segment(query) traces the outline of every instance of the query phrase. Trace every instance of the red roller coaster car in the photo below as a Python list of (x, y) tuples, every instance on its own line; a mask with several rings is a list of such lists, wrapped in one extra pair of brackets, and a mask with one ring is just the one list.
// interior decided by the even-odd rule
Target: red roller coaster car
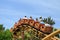
[(23, 19), (19, 20), (20, 21), (16, 24), (19, 25), (26, 24), (30, 25), (30, 26), (35, 28), (45, 33), (51, 33), (53, 29), (53, 27), (52, 26), (46, 27), (48, 26), (44, 26), (46, 25), (44, 24), (39, 23), (41, 22), (35, 21), (32, 19)]

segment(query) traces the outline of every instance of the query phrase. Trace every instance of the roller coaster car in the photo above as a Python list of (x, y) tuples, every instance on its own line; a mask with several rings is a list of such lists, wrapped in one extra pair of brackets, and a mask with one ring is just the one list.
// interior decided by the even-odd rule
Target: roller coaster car
[(34, 27), (39, 30), (40, 26), (40, 23), (39, 22), (35, 22)]
[(47, 34), (49, 34), (53, 31), (53, 27), (50, 26), (46, 27), (46, 26), (41, 24), (42, 26), (40, 28), (41, 31)]
[(45, 33), (51, 33), (53, 29), (52, 27), (46, 27), (45, 24), (42, 24), (33, 20), (34, 19), (23, 19), (19, 22), (20, 26), (22, 24), (30, 24), (28, 25), (32, 26), (37, 29)]
[(29, 23), (27, 23), (31, 26), (34, 26), (34, 23), (35, 21), (31, 19), (29, 19)]

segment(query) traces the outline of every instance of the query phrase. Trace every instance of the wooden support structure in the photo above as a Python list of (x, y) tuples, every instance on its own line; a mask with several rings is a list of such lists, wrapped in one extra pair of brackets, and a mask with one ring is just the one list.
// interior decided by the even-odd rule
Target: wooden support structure
[(44, 38), (41, 40), (47, 40), (51, 39), (51, 37), (55, 36), (55, 35), (60, 33), (60, 30), (58, 30), (48, 35)]
[[(31, 29), (35, 31), (36, 30), (37, 32), (36, 32), (39, 37), (41, 36), (43, 39), (42, 40), (49, 40), (49, 39), (53, 39), (55, 34), (55, 35), (57, 34), (60, 33), (60, 30), (58, 30), (52, 33), (51, 33), (53, 29), (53, 27), (52, 26), (49, 26), (47, 27), (45, 26), (45, 24), (42, 24), (32, 19), (22, 19), (17, 22), (17, 23), (15, 23), (13, 28), (12, 27), (10, 31), (13, 32), (13, 35), (15, 35), (16, 36), (18, 32), (20, 32), (23, 31), (21, 35), (22, 35), (22, 38), (24, 40), (24, 31), (26, 31), (26, 30), (29, 31), (29, 30), (26, 29)], [(48, 33), (51, 33), (51, 34), (47, 35)], [(42, 36), (44, 36), (44, 37), (42, 37)], [(36, 29), (34, 30), (34, 29)], [(43, 35), (41, 36), (41, 35)], [(46, 37), (45, 37), (46, 36)]]

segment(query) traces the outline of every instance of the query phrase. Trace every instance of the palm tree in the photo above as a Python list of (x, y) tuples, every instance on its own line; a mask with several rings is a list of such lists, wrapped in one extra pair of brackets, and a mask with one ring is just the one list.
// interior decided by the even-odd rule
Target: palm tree
[(53, 25), (55, 24), (55, 21), (50, 17), (46, 18), (44, 18), (43, 21), (45, 24), (47, 21), (48, 24)]

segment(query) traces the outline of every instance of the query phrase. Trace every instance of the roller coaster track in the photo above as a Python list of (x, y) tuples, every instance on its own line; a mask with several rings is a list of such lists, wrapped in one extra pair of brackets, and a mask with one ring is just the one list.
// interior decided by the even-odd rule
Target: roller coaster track
[(20, 26), (19, 26), (15, 29), (13, 29), (13, 33), (16, 33), (21, 30), (18, 29), (21, 29), (23, 31), (29, 31), (29, 29), (32, 29), (33, 30), (35, 35), (37, 36), (34, 36), (38, 38), (38, 37), (40, 34), (43, 39), (47, 34), (44, 34), (44, 33), (40, 31), (35, 28), (31, 27), (30, 25), (26, 25), (26, 23), (24, 26), (24, 24)]
[[(18, 23), (15, 23), (13, 29), (12, 27), (10, 31), (13, 32), (13, 37), (18, 37), (17, 34), (18, 32), (25, 31), (29, 31), (31, 29), (34, 31), (35, 37), (40, 38), (43, 40), (48, 40), (50, 39), (46, 39), (51, 37), (53, 38), (55, 37), (53, 37), (52, 36), (53, 34), (53, 36), (58, 33), (60, 32), (60, 30), (52, 33), (51, 34), (47, 34), (40, 30), (38, 29), (41, 28), (37, 26), (40, 26), (38, 24), (40, 23), (36, 23), (36, 27), (31, 25), (27, 23), (29, 21), (26, 21), (26, 23), (22, 23), (25, 21), (21, 22), (23, 21), (19, 21)], [(33, 23), (32, 21), (31, 24)], [(56, 38), (57, 38), (56, 36), (55, 39)]]
[[(55, 37), (55, 35), (60, 33), (60, 30), (56, 30), (56, 31), (48, 35), (44, 38), (41, 40), (53, 40), (51, 39), (56, 40), (60, 40), (59, 38)], [(54, 37), (53, 38), (53, 36), (54, 36)]]

